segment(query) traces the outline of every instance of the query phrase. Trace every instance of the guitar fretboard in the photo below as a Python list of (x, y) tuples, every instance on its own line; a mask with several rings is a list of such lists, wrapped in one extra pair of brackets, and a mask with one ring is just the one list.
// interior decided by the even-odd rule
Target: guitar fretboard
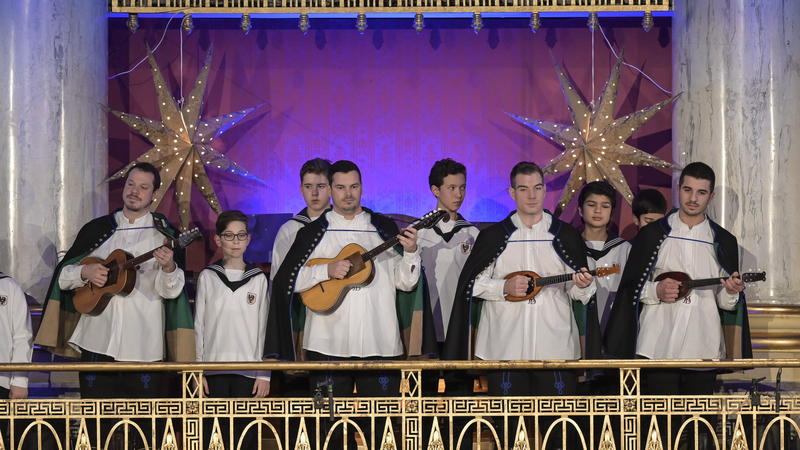
[[(563, 275), (558, 275), (546, 277), (541, 277), (537, 279), (530, 281), (530, 288), (540, 287), (548, 285), (567, 282), (572, 280), (573, 274), (561, 274)], [(593, 276), (596, 276), (596, 269), (590, 270), (587, 272)]]
[[(392, 238), (387, 240), (382, 244), (365, 253), (361, 255), (362, 261), (366, 262), (371, 260), (375, 257), (392, 247), (399, 243), (399, 238), (400, 237), (396, 236)], [(426, 225), (421, 221), (413, 225), (412, 228), (419, 230)]]
[[(155, 249), (139, 256), (126, 261), (121, 265), (108, 268), (111, 270), (126, 270), (134, 268), (139, 265), (147, 261), (153, 257), (154, 251), (157, 249)], [(173, 241), (170, 240), (164, 247), (173, 248)]]

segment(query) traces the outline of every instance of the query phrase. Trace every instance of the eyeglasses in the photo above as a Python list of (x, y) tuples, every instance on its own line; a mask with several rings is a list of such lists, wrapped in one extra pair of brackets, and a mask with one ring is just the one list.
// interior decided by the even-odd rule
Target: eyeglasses
[(239, 241), (243, 241), (246, 240), (249, 235), (249, 233), (243, 232), (238, 234), (228, 233), (224, 233), (220, 235), (224, 240), (229, 241), (233, 241), (237, 237)]

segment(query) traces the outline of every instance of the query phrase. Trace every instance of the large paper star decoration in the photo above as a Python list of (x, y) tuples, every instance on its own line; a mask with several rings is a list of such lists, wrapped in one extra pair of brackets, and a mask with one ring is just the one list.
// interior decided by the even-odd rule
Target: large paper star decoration
[(163, 199), (170, 185), (174, 182), (181, 229), (187, 230), (190, 220), (190, 206), (192, 183), (198, 188), (213, 211), (221, 213), (219, 202), (206, 172), (206, 166), (266, 184), (233, 161), (210, 146), (211, 141), (230, 128), (252, 111), (262, 105), (206, 120), (200, 118), (213, 48), (213, 42), (190, 94), (181, 109), (172, 96), (170, 89), (157, 65), (148, 44), (148, 57), (156, 89), (161, 118), (161, 122), (113, 110), (105, 106), (101, 106), (130, 126), (155, 146), (103, 182), (107, 182), (123, 177), (129, 168), (140, 162), (148, 162), (161, 169), (162, 184), (150, 208), (154, 212)]
[(633, 195), (624, 175), (620, 172), (620, 165), (632, 165), (679, 169), (680, 167), (651, 155), (624, 142), (666, 105), (676, 99), (678, 95), (621, 118), (615, 119), (614, 113), (623, 54), (623, 49), (594, 109), (583, 101), (551, 53), (567, 102), (573, 125), (566, 125), (508, 114), (513, 118), (562, 146), (566, 150), (546, 164), (542, 169), (545, 176), (572, 172), (562, 193), (555, 211), (556, 218), (560, 215), (585, 182), (606, 180), (617, 190), (628, 203), (632, 203)]

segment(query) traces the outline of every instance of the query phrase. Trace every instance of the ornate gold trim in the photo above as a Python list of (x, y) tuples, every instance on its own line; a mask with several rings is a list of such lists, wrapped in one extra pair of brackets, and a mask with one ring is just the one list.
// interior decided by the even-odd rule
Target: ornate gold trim
[[(381, 0), (377, 1), (361, 0), (348, 1), (316, 0), (299, 1), (295, 0), (265, 0), (261, 2), (210, 2), (175, 0), (167, 0), (157, 6), (149, 6), (138, 1), (124, 0), (112, 0), (109, 7), (112, 13), (164, 14), (182, 11), (186, 14), (198, 15), (207, 14), (227, 14), (314, 13), (405, 13), (446, 12), (532, 12), (542, 13), (561, 12), (565, 13), (632, 12), (673, 11), (672, 0), (647, 0), (629, 1), (624, 4), (612, 4), (607, 0), (576, 0), (571, 2), (543, 0), (507, 0), (500, 6), (501, 2), (491, 2), (480, 0), (459, 0), (456, 7), (446, 0), (409, 0), (399, 1)], [(347, 6), (334, 6), (338, 4)]]
[(783, 304), (785, 305), (773, 304), (748, 304), (747, 307), (749, 316), (761, 314), (780, 315), (800, 315), (800, 305), (791, 305)]

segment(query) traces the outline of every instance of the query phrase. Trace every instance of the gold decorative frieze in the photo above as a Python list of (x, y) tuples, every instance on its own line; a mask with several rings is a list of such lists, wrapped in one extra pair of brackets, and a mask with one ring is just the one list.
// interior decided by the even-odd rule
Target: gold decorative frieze
[[(253, 433), (260, 438), (260, 447), (251, 450), (324, 450), (334, 434), (354, 436), (370, 450), (458, 449), (465, 439), (477, 438), (484, 449), (499, 445), (504, 450), (534, 450), (550, 444), (567, 449), (567, 436), (574, 438), (576, 448), (611, 450), (667, 450), (699, 433), (706, 432), (705, 448), (745, 450), (782, 447), (765, 444), (770, 435), (797, 436), (800, 400), (789, 391), (779, 398), (772, 389), (762, 386), (762, 391), (696, 396), (667, 396), (645, 395), (638, 386), (640, 369), (657, 367), (800, 368), (800, 359), (758, 359), (731, 361), (662, 361), (640, 360), (588, 361), (443, 362), (307, 363), (262, 362), (263, 369), (377, 370), (399, 370), (404, 388), (390, 398), (352, 397), (333, 399), (333, 418), (328, 408), (316, 409), (311, 398), (197, 398), (196, 385), (205, 370), (252, 370), (255, 363), (137, 364), (84, 363), (45, 365), (48, 369), (69, 370), (86, 367), (111, 369), (140, 370), (144, 366), (182, 370), (184, 395), (178, 398), (128, 399), (105, 399), (39, 398), (0, 401), (0, 422), (8, 421), (10, 428), (0, 428), (7, 449), (115, 450), (121, 448), (146, 448), (156, 450), (242, 450), (243, 438)], [(600, 366), (618, 370), (626, 385), (613, 395), (537, 397), (491, 397), (481, 394), (465, 397), (425, 396), (418, 387), (423, 368), (495, 369), (557, 367), (568, 369)], [(19, 371), (20, 365), (1, 364), (0, 372)], [(241, 424), (242, 433), (232, 432), (234, 423)], [(718, 430), (711, 431), (710, 423), (720, 423)], [(40, 364), (30, 364), (30, 369), (43, 370)]]
[(446, 12), (462, 13), (487, 12), (574, 13), (633, 12), (650, 13), (660, 11), (669, 11), (673, 9), (672, 0), (461, 0), (246, 0), (110, 0), (110, 12), (115, 13), (146, 14), (183, 12), (199, 18), (204, 14), (233, 14), (237, 15), (252, 14), (287, 13), (405, 13)]

